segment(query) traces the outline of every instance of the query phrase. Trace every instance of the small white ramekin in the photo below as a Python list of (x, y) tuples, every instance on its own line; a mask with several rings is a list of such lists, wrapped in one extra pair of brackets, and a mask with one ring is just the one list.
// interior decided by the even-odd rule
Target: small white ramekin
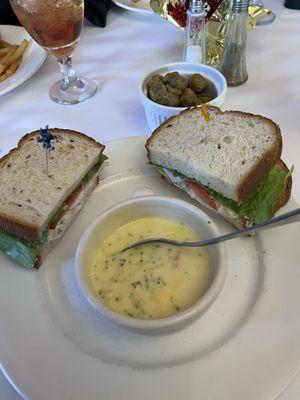
[(209, 102), (210, 105), (219, 106), (222, 104), (226, 96), (227, 84), (223, 75), (216, 69), (203, 64), (196, 64), (184, 62), (176, 62), (178, 63), (173, 63), (162, 66), (148, 73), (141, 83), (139, 92), (140, 94), (140, 99), (144, 107), (148, 126), (151, 132), (155, 129), (171, 116), (179, 114), (182, 111), (188, 107), (173, 107), (161, 105), (150, 100), (147, 95), (147, 84), (153, 75), (159, 74), (164, 75), (170, 72), (175, 72), (175, 71), (184, 76), (188, 76), (193, 74), (198, 73), (214, 84), (218, 96)]
[(219, 294), (224, 284), (226, 273), (226, 265), (224, 245), (220, 244), (207, 247), (214, 269), (214, 275), (211, 285), (203, 296), (189, 308), (169, 317), (157, 319), (142, 319), (121, 315), (107, 308), (94, 293), (90, 278), (92, 257), (101, 242), (114, 231), (127, 223), (137, 219), (149, 216), (159, 216), (178, 220), (193, 228), (203, 239), (219, 234), (214, 224), (207, 215), (198, 208), (187, 202), (172, 197), (152, 196), (143, 196), (124, 201), (110, 208), (101, 214), (87, 229), (81, 238), (77, 248), (75, 260), (75, 269), (77, 282), (82, 292), (90, 304), (103, 316), (120, 327), (145, 334), (167, 333), (181, 328), (190, 323), (206, 311)]

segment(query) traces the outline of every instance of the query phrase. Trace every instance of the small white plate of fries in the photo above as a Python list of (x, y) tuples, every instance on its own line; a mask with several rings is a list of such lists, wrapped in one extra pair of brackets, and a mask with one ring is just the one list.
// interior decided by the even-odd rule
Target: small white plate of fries
[(6, 25), (0, 25), (0, 95), (7, 93), (21, 84), (29, 78), (40, 68), (46, 57), (46, 51), (31, 39), (25, 30), (21, 27)]

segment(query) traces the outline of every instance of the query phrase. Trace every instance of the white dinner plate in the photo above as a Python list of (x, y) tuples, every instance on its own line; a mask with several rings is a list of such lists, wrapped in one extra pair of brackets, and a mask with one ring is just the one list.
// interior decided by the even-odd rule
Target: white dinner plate
[[(144, 145), (145, 136), (109, 142), (104, 152), (109, 156), (109, 163), (103, 171), (103, 180), (69, 230), (38, 271), (22, 269), (0, 254), (1, 277), (0, 282), (0, 358), (3, 371), (19, 393), (29, 400), (116, 400), (183, 400), (215, 399), (226, 400), (259, 400), (274, 399), (281, 395), (298, 373), (300, 358), (299, 336), (300, 332), (299, 306), (300, 302), (300, 248), (299, 244), (300, 224), (296, 223), (276, 230), (269, 230), (254, 237), (241, 238), (226, 242), (228, 260), (226, 281), (221, 293), (206, 313), (191, 325), (171, 334), (150, 336), (128, 332), (114, 326), (100, 317), (81, 294), (75, 280), (73, 259), (78, 241), (83, 232), (99, 213), (118, 201), (138, 195), (170, 195), (188, 200), (185, 194), (163, 181), (147, 162)], [(16, 139), (0, 137), (3, 154), (16, 143)], [(210, 213), (222, 234), (233, 228)], [(292, 199), (284, 211), (298, 206)]]
[(112, 0), (115, 4), (124, 9), (135, 12), (144, 13), (153, 13), (153, 11), (150, 6), (150, 0), (136, 0), (138, 1), (130, 0)]
[(9, 42), (13, 44), (20, 44), (23, 39), (26, 39), (30, 41), (29, 46), (23, 56), (23, 59), (21, 64), (15, 73), (15, 74), (10, 77), (2, 82), (0, 82), (0, 96), (12, 90), (23, 83), (28, 79), (40, 68), (44, 61), (46, 57), (46, 51), (36, 43), (22, 27), (6, 25), (0, 25), (0, 35), (1, 39)]

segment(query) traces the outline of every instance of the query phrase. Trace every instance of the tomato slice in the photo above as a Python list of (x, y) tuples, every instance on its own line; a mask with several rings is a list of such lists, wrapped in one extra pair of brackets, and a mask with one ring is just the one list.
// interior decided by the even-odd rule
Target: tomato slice
[(65, 205), (61, 213), (57, 219), (53, 222), (50, 225), (50, 229), (53, 230), (55, 229), (59, 222), (65, 214), (75, 201), (78, 196), (82, 190), (82, 186), (80, 184), (70, 195), (66, 200), (65, 203)]
[(216, 204), (214, 200), (210, 194), (209, 194), (205, 188), (204, 188), (199, 184), (192, 181), (187, 181), (187, 185), (206, 203), (212, 208), (217, 211), (218, 209)]
[(69, 208), (75, 201), (79, 194), (82, 190), (82, 186), (80, 184), (70, 195), (66, 200), (66, 204), (68, 207)]
[(70, 207), (66, 206), (65, 206), (63, 210), (59, 216), (55, 221), (50, 224), (50, 229), (53, 230), (54, 230), (64, 215), (68, 209)]

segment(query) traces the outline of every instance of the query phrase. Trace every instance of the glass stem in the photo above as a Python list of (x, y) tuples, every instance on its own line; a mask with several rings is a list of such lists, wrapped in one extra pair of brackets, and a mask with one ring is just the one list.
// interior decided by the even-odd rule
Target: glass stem
[(58, 58), (58, 61), (61, 72), (63, 76), (63, 78), (61, 82), (61, 90), (67, 90), (72, 87), (76, 86), (77, 88), (80, 81), (77, 77), (76, 73), (72, 67), (72, 56), (68, 56), (63, 58)]

